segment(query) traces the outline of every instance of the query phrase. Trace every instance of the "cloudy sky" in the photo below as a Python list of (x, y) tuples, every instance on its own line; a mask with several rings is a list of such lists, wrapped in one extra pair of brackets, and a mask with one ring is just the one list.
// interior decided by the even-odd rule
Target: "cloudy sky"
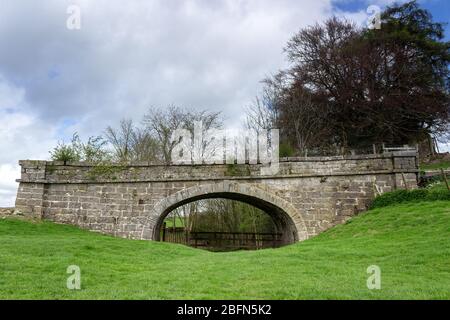
[[(20, 169), (17, 163), (18, 159), (47, 159), (52, 148), (60, 140), (67, 140), (76, 130), (83, 137), (101, 134), (107, 125), (116, 125), (121, 118), (127, 117), (138, 121), (150, 106), (165, 106), (172, 104), (194, 108), (222, 111), (230, 126), (239, 125), (243, 117), (243, 108), (249, 104), (261, 88), (260, 80), (286, 65), (282, 49), (288, 39), (300, 28), (321, 21), (334, 14), (365, 24), (367, 17), (366, 8), (374, 3), (382, 8), (392, 1), (386, 0), (205, 0), (135, 0), (131, 1), (113, 0), (78, 1), (50, 0), (0, 0), (0, 206), (13, 206)], [(447, 21), (448, 0), (428, 0), (423, 3), (441, 21)], [(73, 31), (67, 28), (68, 10), (69, 5), (78, 5), (81, 15), (81, 28)]]

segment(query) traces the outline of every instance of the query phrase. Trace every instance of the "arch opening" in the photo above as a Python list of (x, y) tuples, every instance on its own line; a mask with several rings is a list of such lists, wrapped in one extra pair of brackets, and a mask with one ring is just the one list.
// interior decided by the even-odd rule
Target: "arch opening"
[[(218, 189), (223, 189), (214, 184), (211, 188), (200, 187), (192, 188), (188, 191), (186, 190), (180, 191), (163, 200), (157, 207), (154, 213), (157, 217), (156, 223), (153, 229), (151, 239), (161, 241), (163, 235), (161, 231), (164, 225), (164, 221), (167, 216), (176, 209), (188, 204), (201, 200), (212, 199), (222, 199), (233, 200), (248, 204), (263, 211), (270, 217), (274, 224), (277, 235), (277, 246), (287, 245), (304, 239), (306, 234), (303, 222), (299, 223), (299, 216), (295, 210), (284, 201), (266, 193), (262, 190), (239, 184), (234, 184), (233, 188), (227, 187), (228, 190), (217, 190)], [(297, 219), (294, 223), (294, 215)], [(229, 190), (230, 189), (240, 189), (238, 190)]]

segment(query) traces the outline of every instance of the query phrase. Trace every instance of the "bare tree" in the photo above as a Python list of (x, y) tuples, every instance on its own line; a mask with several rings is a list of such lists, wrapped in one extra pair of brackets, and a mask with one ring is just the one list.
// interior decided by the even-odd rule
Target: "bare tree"
[(133, 129), (132, 136), (132, 140), (131, 149), (132, 159), (138, 161), (148, 161), (157, 163), (162, 161), (161, 152), (158, 142), (146, 129), (137, 127)]
[(281, 72), (269, 80), (271, 81), (269, 85), (268, 79), (264, 80), (265, 85), (262, 94), (256, 97), (253, 103), (245, 109), (246, 115), (245, 126), (249, 129), (255, 130), (257, 133), (264, 129), (270, 129), (278, 126), (279, 110), (276, 102), (279, 98), (281, 93), (280, 90), (283, 88), (282, 83), (283, 79)]
[[(319, 100), (307, 89), (304, 86), (293, 83), (286, 87), (277, 89), (280, 93), (278, 99), (275, 103), (279, 113), (278, 124), (282, 129), (282, 137), (296, 147), (297, 151), (301, 153), (305, 152), (309, 149), (323, 147), (331, 143), (328, 139), (331, 135), (331, 131), (328, 118), (330, 113), (328, 105)], [(271, 84), (268, 80), (267, 85)], [(275, 85), (272, 81), (271, 85)]]
[(133, 137), (134, 125), (132, 119), (124, 119), (120, 121), (120, 125), (118, 129), (108, 126), (105, 131), (105, 135), (107, 140), (111, 144), (114, 149), (115, 156), (116, 160), (121, 161), (129, 161), (131, 157), (132, 141)]
[(192, 135), (194, 134), (195, 124), (201, 122), (202, 129), (201, 133), (202, 137), (201, 143), (198, 145), (193, 145), (193, 150), (196, 155), (201, 155), (203, 160), (208, 160), (216, 152), (218, 148), (218, 144), (221, 144), (223, 148), (223, 137), (214, 135), (214, 130), (223, 128), (223, 121), (220, 112), (211, 112), (202, 110), (204, 111), (192, 111), (186, 114), (185, 124), (184, 126)]
[(262, 96), (257, 97), (255, 101), (247, 110), (246, 126), (258, 132), (263, 129), (278, 128), (280, 132), (281, 144), (295, 146), (297, 152), (302, 152), (319, 144), (323, 147), (326, 143), (326, 139), (330, 132), (329, 125), (327, 121), (327, 117), (329, 113), (327, 105), (317, 100), (315, 95), (301, 85), (295, 83), (295, 79), (292, 75), (286, 72), (280, 72), (274, 76), (263, 81), (265, 85)]
[(128, 161), (150, 161), (157, 162), (161, 159), (159, 145), (153, 136), (146, 130), (135, 126), (132, 120), (128, 119), (122, 119), (118, 128), (114, 128), (110, 126), (105, 130), (105, 135), (107, 140), (114, 149), (114, 160), (121, 162)]
[(182, 109), (173, 105), (171, 105), (166, 108), (152, 108), (144, 117), (143, 122), (149, 132), (156, 137), (159, 144), (163, 160), (166, 164), (171, 162), (171, 153), (176, 143), (170, 139), (174, 130), (182, 127), (186, 117), (186, 112)]
[[(177, 129), (182, 128), (189, 130), (193, 135), (194, 129), (195, 121), (201, 121), (204, 135), (209, 129), (217, 129), (221, 127), (223, 122), (219, 112), (199, 111), (192, 111), (172, 105), (166, 108), (152, 108), (144, 117), (143, 123), (148, 131), (157, 141), (160, 146), (163, 161), (166, 163), (171, 163), (172, 150), (179, 141), (171, 141), (173, 132)], [(205, 146), (202, 143), (202, 150)]]

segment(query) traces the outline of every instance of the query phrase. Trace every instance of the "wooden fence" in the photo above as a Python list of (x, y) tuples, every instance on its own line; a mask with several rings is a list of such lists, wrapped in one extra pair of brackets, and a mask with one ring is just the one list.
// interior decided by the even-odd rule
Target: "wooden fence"
[(167, 227), (162, 229), (161, 239), (165, 242), (177, 243), (184, 244), (188, 244), (188, 236), (187, 232), (184, 227)]
[(161, 237), (162, 241), (183, 244), (198, 248), (201, 248), (215, 251), (222, 250), (226, 251), (231, 250), (237, 250), (241, 249), (252, 250), (266, 248), (274, 248), (283, 245), (282, 234), (278, 233), (259, 233), (237, 232), (205, 232), (193, 231), (189, 232), (182, 227), (167, 227), (162, 229)]
[(273, 233), (255, 233), (233, 232), (191, 232), (189, 235), (189, 245), (195, 247), (216, 250), (233, 250), (244, 249), (253, 250), (257, 249), (278, 247), (283, 244), (281, 234)]

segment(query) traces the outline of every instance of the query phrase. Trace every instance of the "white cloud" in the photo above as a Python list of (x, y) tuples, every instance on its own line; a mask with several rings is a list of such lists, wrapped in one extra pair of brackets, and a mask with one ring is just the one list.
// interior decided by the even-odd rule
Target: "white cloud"
[(47, 158), (48, 151), (55, 143), (54, 137), (55, 129), (51, 125), (40, 120), (29, 111), (29, 107), (25, 99), (25, 90), (8, 83), (0, 74), (0, 116), (1, 120), (0, 127), (0, 206), (13, 206), (17, 186), (16, 179), (20, 178), (20, 168), (18, 165), (18, 160), (31, 158), (40, 159)]
[(7, 164), (1, 164), (0, 167), (0, 207), (8, 207), (13, 206), (15, 199), (16, 192), (17, 186), (17, 182), (16, 184), (14, 180), (20, 177), (20, 169), (18, 166), (14, 166)]
[[(335, 12), (331, 0), (302, 1), (298, 0), (200, 0), (170, 1), (164, 0), (138, 1), (99, 0), (95, 1), (57, 0), (36, 1), (32, 0), (3, 0), (0, 15), (0, 48), (8, 48), (0, 52), (0, 205), (11, 205), (16, 186), (17, 160), (31, 158), (42, 159), (48, 158), (48, 152), (57, 140), (69, 135), (75, 130), (84, 136), (100, 134), (107, 125), (115, 124), (123, 117), (140, 119), (149, 106), (162, 106), (174, 104), (223, 112), (233, 127), (242, 119), (244, 107), (248, 105), (260, 89), (260, 80), (286, 65), (282, 50), (289, 38), (302, 27), (321, 21)], [(81, 31), (66, 29), (67, 5), (78, 4), (81, 9)], [(361, 19), (361, 13), (356, 13), (357, 19)]]

